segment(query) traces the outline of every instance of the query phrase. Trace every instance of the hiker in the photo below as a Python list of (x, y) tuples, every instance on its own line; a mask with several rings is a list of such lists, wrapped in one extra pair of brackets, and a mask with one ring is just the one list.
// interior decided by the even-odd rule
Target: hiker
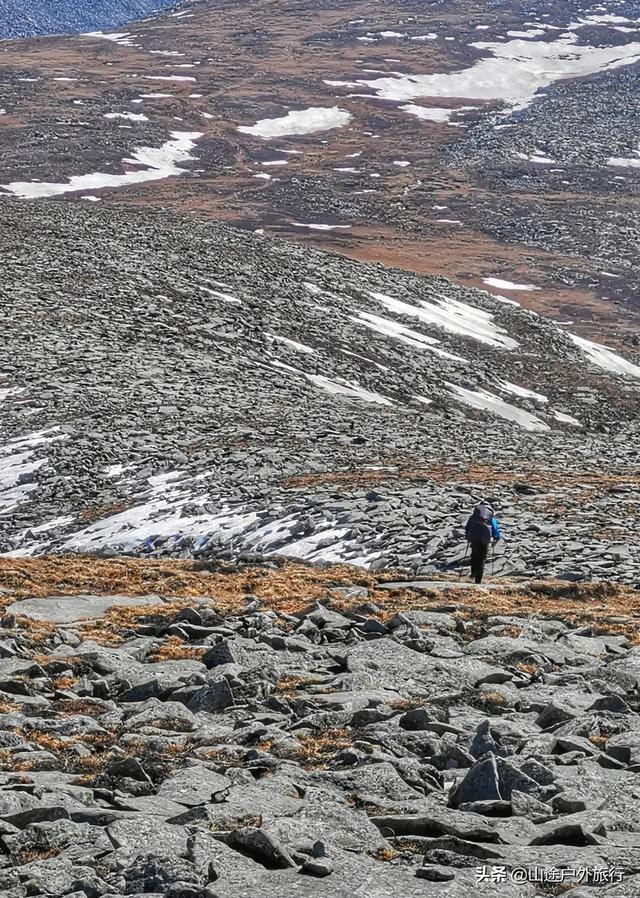
[(501, 539), (500, 528), (493, 507), (484, 500), (476, 505), (466, 524), (465, 533), (468, 542), (471, 547), (471, 572), (476, 584), (481, 584), (483, 577), (485, 564), (489, 546), (493, 540), (494, 545)]

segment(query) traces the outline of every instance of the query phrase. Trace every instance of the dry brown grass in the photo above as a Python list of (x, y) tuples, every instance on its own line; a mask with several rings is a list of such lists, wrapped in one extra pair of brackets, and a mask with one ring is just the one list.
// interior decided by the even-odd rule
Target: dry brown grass
[[(144, 596), (154, 594), (170, 599), (202, 597), (212, 597), (216, 608), (224, 613), (239, 610), (246, 594), (256, 595), (267, 607), (284, 610), (301, 608), (311, 600), (324, 597), (329, 586), (364, 586), (373, 589), (378, 581), (393, 579), (393, 571), (375, 576), (349, 565), (333, 565), (321, 569), (290, 561), (275, 568), (251, 564), (240, 570), (209, 570), (207, 566), (192, 561), (128, 558), (98, 559), (91, 556), (62, 555), (33, 558), (0, 558), (0, 586), (12, 590), (12, 595), (3, 596), (0, 605), (10, 604), (17, 598), (39, 597), (83, 594)], [(140, 608), (132, 610), (134, 615), (140, 612)]]
[(544, 466), (538, 467), (532, 464), (516, 466), (511, 464), (473, 465), (443, 463), (425, 466), (418, 464), (413, 460), (393, 458), (382, 461), (386, 470), (362, 468), (300, 474), (283, 479), (281, 483), (287, 489), (332, 487), (349, 489), (388, 482), (404, 481), (454, 484), (461, 483), (476, 485), (483, 493), (488, 488), (502, 487), (513, 488), (514, 484), (525, 483), (541, 492), (554, 491), (561, 485), (574, 491), (582, 497), (597, 491), (601, 493), (617, 487), (640, 487), (640, 470), (636, 468), (621, 474), (602, 471), (567, 471), (563, 469), (556, 470), (545, 460)]
[(504, 706), (506, 703), (504, 696), (501, 693), (494, 691), (491, 692), (481, 693), (480, 692), (479, 697), (482, 702), (487, 705), (493, 705)]
[(16, 864), (22, 865), (34, 862), (47, 860), (55, 857), (61, 853), (63, 846), (59, 847), (46, 849), (42, 848), (36, 848), (30, 849), (24, 848), (19, 851), (16, 856)]
[(56, 624), (40, 621), (35, 621), (22, 616), (16, 616), (16, 629), (20, 631), (21, 638), (24, 640), (32, 651), (36, 651), (46, 648), (56, 628)]
[(512, 666), (517, 670), (529, 676), (536, 676), (540, 673), (540, 668), (536, 664), (519, 661)]
[(72, 677), (68, 676), (60, 676), (52, 679), (52, 685), (54, 689), (61, 690), (67, 690), (71, 688), (79, 682), (77, 678)]
[(377, 860), (384, 862), (390, 862), (398, 859), (402, 854), (394, 848), (388, 847), (378, 849), (373, 853), (373, 857)]
[(207, 649), (203, 647), (193, 647), (188, 645), (183, 642), (176, 636), (169, 636), (164, 643), (156, 648), (148, 660), (153, 663), (168, 660), (200, 660)]
[(306, 768), (325, 766), (337, 752), (343, 749), (351, 747), (352, 741), (347, 730), (338, 728), (330, 728), (318, 734), (301, 734), (296, 737), (302, 747), (295, 752), (295, 758)]
[[(82, 593), (140, 595), (159, 594), (169, 600), (163, 605), (112, 608), (103, 619), (85, 624), (81, 629), (82, 637), (117, 644), (143, 622), (160, 628), (174, 621), (178, 612), (199, 596), (221, 614), (232, 614), (244, 607), (246, 594), (256, 595), (264, 608), (293, 614), (317, 599), (337, 610), (354, 607), (354, 601), (340, 598), (334, 591), (336, 587), (365, 586), (369, 593), (368, 601), (379, 608), (375, 615), (383, 620), (401, 610), (428, 610), (442, 604), (443, 590), (415, 592), (403, 589), (392, 591), (380, 588), (385, 581), (404, 579), (401, 571), (371, 573), (344, 564), (317, 568), (291, 561), (274, 568), (251, 564), (241, 569), (208, 569), (199, 563), (178, 560), (118, 559), (105, 560), (75, 555), (24, 559), (0, 558), (0, 585), (15, 590), (15, 597), (58, 595)], [(626, 635), (633, 644), (640, 644), (640, 591), (627, 586), (609, 583), (568, 583), (553, 581), (522, 582), (493, 580), (492, 589), (458, 589), (455, 575), (437, 577), (450, 582), (446, 600), (458, 605), (461, 618), (480, 623), (490, 616), (555, 617), (573, 625), (590, 625), (596, 633), (618, 633)], [(30, 632), (34, 648), (45, 645), (52, 625), (38, 626), (29, 621), (24, 633)], [(0, 597), (0, 605), (11, 603), (13, 597)]]
[(4, 700), (0, 700), (0, 713), (9, 713), (18, 711), (19, 709), (18, 704), (14, 703)]
[(297, 691), (314, 682), (312, 677), (297, 675), (281, 676), (274, 689), (274, 693), (285, 699), (295, 699)]

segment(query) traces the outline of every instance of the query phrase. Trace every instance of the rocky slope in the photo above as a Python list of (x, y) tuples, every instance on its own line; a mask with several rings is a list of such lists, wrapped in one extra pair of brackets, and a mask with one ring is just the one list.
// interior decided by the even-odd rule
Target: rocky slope
[(146, 16), (155, 11), (173, 4), (175, 0), (93, 0), (89, 3), (84, 0), (0, 0), (0, 40), (5, 39), (29, 37), (39, 35), (66, 34), (97, 29), (110, 28)]
[(424, 574), (461, 562), (465, 549), (462, 524), (477, 495), (491, 493), (508, 538), (494, 558), (494, 572), (637, 580), (638, 398), (640, 367), (606, 350), (574, 339), (569, 330), (503, 300), (499, 282), (482, 291), (346, 259), (181, 216), (64, 203), (7, 201), (0, 206), (3, 278), (0, 314), (3, 335), (0, 523), (3, 551), (15, 554), (53, 551), (126, 552), (208, 558), (284, 555), (378, 567), (412, 567)]
[[(5, 151), (0, 181), (0, 194), (90, 196), (99, 202), (169, 207), (339, 251), (351, 257), (448, 277), (474, 287), (493, 276), (541, 288), (509, 295), (533, 310), (572, 320), (579, 334), (631, 351), (640, 331), (640, 288), (635, 261), (638, 253), (638, 86), (640, 23), (637, 3), (541, 0), (492, 3), (476, 0), (427, 3), (422, 0), (344, 0), (334, 2), (252, 0), (250, 23), (245, 2), (206, 0), (107, 33), (3, 44), (0, 72), (0, 122)], [(191, 177), (167, 180), (172, 132), (193, 134)], [(141, 157), (156, 168), (151, 178), (138, 176)]]
[[(465, 592), (454, 584), (420, 595), (386, 589), (383, 582), (333, 569), (321, 574), (298, 567), (213, 570), (113, 563), (95, 572), (101, 583), (141, 580), (143, 594), (38, 596), (50, 585), (90, 579), (91, 563), (0, 564), (4, 611), (0, 624), (0, 887), (5, 898), (155, 895), (170, 898), (316, 898), (496, 895), (525, 898), (562, 893), (573, 898), (631, 898), (640, 889), (638, 772), (640, 765), (638, 594), (618, 589), (532, 584), (527, 594), (520, 588)], [(144, 582), (164, 593), (144, 596)], [(605, 619), (604, 608), (617, 614), (618, 625)], [(527, 603), (541, 613), (527, 618)]]

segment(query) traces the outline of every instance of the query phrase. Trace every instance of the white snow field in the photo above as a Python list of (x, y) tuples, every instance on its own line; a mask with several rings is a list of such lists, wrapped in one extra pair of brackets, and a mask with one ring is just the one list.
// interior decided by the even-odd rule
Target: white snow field
[(538, 291), (540, 288), (534, 285), (527, 284), (529, 285), (515, 283), (495, 277), (490, 277), (486, 278), (483, 278), (483, 282), (488, 286), (494, 287), (498, 289), (513, 291)]
[(356, 323), (361, 324), (376, 332), (398, 340), (407, 345), (420, 349), (427, 349), (442, 357), (467, 364), (467, 360), (461, 357), (448, 352), (438, 347), (440, 341), (411, 329), (400, 323), (368, 312), (358, 311), (357, 316), (350, 316), (350, 320)]
[(476, 110), (477, 106), (461, 106), (453, 108), (437, 107), (426, 107), (415, 104), (407, 104), (400, 107), (401, 111), (415, 116), (423, 120), (439, 123), (451, 123), (451, 119), (460, 112)]
[(345, 126), (352, 120), (352, 116), (348, 111), (335, 107), (311, 107), (307, 109), (297, 111), (293, 110), (281, 117), (260, 120), (252, 126), (238, 126), (237, 131), (267, 140), (280, 137), (311, 134)]
[(512, 383), (508, 381), (500, 381), (498, 384), (500, 389), (518, 396), (522, 398), (528, 398), (540, 403), (546, 404), (550, 400), (544, 395), (534, 391)]
[(313, 223), (291, 222), (294, 227), (305, 228), (313, 230), (324, 231), (343, 230), (350, 229), (351, 225), (332, 225), (321, 223)]
[(56, 427), (49, 430), (37, 432), (21, 438), (10, 440), (4, 445), (0, 447), (0, 513), (8, 513), (29, 499), (30, 494), (38, 487), (36, 483), (18, 483), (19, 480), (36, 471), (46, 463), (47, 458), (34, 458), (38, 448), (52, 441), (65, 438), (63, 434), (58, 433)]
[(634, 364), (605, 346), (588, 340), (571, 333), (566, 332), (575, 345), (579, 347), (593, 364), (603, 369), (613, 373), (640, 378), (640, 366)]
[(505, 330), (493, 322), (494, 316), (490, 313), (444, 296), (437, 296), (433, 303), (420, 299), (419, 305), (415, 306), (381, 293), (370, 292), (370, 296), (384, 305), (387, 309), (396, 313), (415, 317), (424, 322), (431, 324), (455, 334), (469, 337), (491, 346), (512, 350), (518, 347), (519, 343), (507, 335)]
[(439, 97), (455, 99), (503, 100), (512, 108), (521, 109), (529, 105), (538, 90), (562, 79), (580, 77), (629, 65), (640, 60), (640, 43), (636, 42), (614, 47), (600, 47), (579, 44), (576, 34), (571, 33), (552, 42), (519, 39), (503, 42), (472, 42), (471, 47), (490, 54), (471, 66), (456, 72), (421, 75), (390, 76), (371, 80), (359, 78), (356, 82), (342, 81), (325, 81), (327, 86), (353, 88), (368, 87), (378, 98), (403, 102), (423, 97)]
[(506, 402), (487, 390), (470, 390), (451, 383), (445, 382), (450, 391), (468, 405), (474, 408), (490, 412), (508, 420), (514, 421), (526, 430), (531, 431), (549, 431), (550, 427), (545, 422), (528, 412)]
[(630, 157), (611, 157), (608, 161), (607, 165), (618, 167), (623, 167), (640, 168), (640, 143), (637, 151), (636, 149), (636, 156)]
[(13, 182), (0, 188), (19, 197), (28, 199), (55, 196), (78, 191), (117, 188), (135, 184), (158, 180), (182, 174), (185, 170), (179, 167), (177, 163), (193, 160), (191, 152), (202, 133), (198, 132), (171, 132), (171, 139), (158, 148), (142, 147), (135, 151), (132, 158), (124, 158), (123, 164), (143, 168), (116, 175), (99, 172), (73, 176), (65, 183), (33, 182)]
[(273, 360), (270, 364), (275, 368), (287, 371), (293, 374), (304, 378), (316, 386), (333, 395), (338, 395), (357, 400), (388, 406), (392, 405), (391, 400), (380, 394), (367, 390), (356, 383), (343, 380), (333, 380), (323, 375), (313, 374), (308, 373), (278, 361)]
[(128, 112), (119, 112), (117, 113), (108, 113), (104, 114), (104, 118), (112, 120), (119, 119), (136, 122), (148, 121), (149, 120), (147, 116), (143, 114), (139, 114)]

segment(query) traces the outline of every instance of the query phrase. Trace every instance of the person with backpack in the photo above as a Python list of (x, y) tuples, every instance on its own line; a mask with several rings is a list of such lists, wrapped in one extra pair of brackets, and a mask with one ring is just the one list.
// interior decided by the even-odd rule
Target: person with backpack
[(498, 542), (501, 538), (500, 528), (493, 507), (484, 500), (476, 505), (466, 524), (465, 533), (468, 542), (471, 548), (471, 572), (476, 584), (480, 584), (483, 578), (485, 565), (490, 544)]

